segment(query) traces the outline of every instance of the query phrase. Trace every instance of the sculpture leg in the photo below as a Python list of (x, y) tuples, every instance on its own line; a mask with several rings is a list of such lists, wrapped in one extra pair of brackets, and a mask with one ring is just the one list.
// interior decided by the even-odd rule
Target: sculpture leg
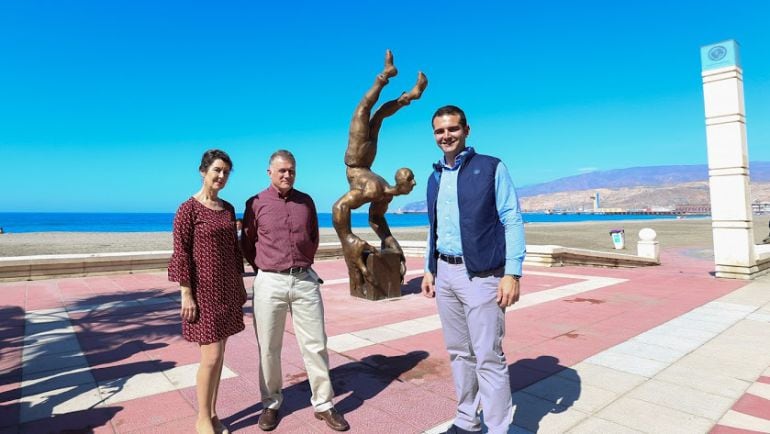
[(385, 65), (383, 71), (377, 75), (373, 84), (365, 94), (359, 103), (354, 113), (350, 126), (349, 137), (351, 143), (365, 142), (370, 137), (369, 130), (369, 120), (372, 109), (379, 98), (382, 90), (388, 83), (390, 78), (395, 77), (398, 72), (393, 63), (393, 56), (391, 51), (387, 49), (385, 59)]
[(425, 75), (419, 71), (417, 81), (413, 89), (408, 92), (403, 93), (399, 98), (384, 103), (373, 115), (369, 124), (369, 137), (376, 141), (380, 129), (384, 118), (389, 117), (396, 113), (399, 109), (407, 105), (412, 101), (420, 98), (428, 83)]
[(418, 77), (415, 86), (407, 93), (402, 94), (399, 98), (399, 101), (404, 105), (408, 105), (412, 101), (420, 98), (423, 92), (426, 88), (428, 83), (427, 78), (422, 72), (418, 72)]

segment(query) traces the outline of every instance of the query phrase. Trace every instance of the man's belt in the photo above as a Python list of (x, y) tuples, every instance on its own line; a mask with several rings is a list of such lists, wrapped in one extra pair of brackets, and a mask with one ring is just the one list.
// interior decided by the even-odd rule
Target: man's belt
[(459, 264), (463, 264), (463, 257), (461, 256), (446, 255), (441, 253), (438, 253), (438, 259), (439, 259), (450, 264), (458, 265)]
[(262, 271), (282, 274), (293, 275), (300, 274), (308, 271), (310, 267), (292, 267), (282, 270), (262, 270)]

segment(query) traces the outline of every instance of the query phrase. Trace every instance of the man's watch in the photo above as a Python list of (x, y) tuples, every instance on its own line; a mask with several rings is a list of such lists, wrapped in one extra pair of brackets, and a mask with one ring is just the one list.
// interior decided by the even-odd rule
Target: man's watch
[(521, 275), (517, 275), (513, 274), (514, 275), (510, 275), (514, 278), (514, 280), (518, 281), (520, 280), (522, 276)]

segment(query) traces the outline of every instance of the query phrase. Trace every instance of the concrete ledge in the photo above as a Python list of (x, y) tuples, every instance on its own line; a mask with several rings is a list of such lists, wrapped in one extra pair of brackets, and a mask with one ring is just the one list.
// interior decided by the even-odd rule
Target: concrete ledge
[(597, 251), (585, 249), (571, 248), (554, 245), (527, 245), (527, 254), (524, 264), (538, 266), (555, 267), (568, 265), (589, 266), (630, 268), (645, 266), (661, 265), (659, 260), (629, 254), (621, 253)]
[(166, 269), (172, 251), (152, 251), (148, 252), (134, 252), (82, 254), (47, 255), (12, 257), (0, 257), (0, 281), (37, 280), (58, 277), (78, 277), (101, 274), (135, 272)]
[[(13, 281), (36, 280), (64, 277), (80, 277), (94, 275), (116, 273), (130, 273), (166, 270), (172, 251), (149, 251), (140, 252), (51, 255), (23, 256), (19, 257), (0, 257), (0, 281)], [(553, 267), (568, 265), (612, 267), (633, 267), (659, 265), (659, 261), (628, 254), (595, 251), (551, 245), (527, 245), (526, 265)], [(344, 256), (339, 242), (320, 243), (316, 258), (317, 260), (337, 258)], [(426, 242), (422, 241), (405, 241), (400, 243), (406, 256), (423, 257)], [(770, 247), (765, 258), (761, 260), (759, 268), (763, 270), (770, 269)], [(371, 240), (370, 244), (378, 246), (380, 242)]]

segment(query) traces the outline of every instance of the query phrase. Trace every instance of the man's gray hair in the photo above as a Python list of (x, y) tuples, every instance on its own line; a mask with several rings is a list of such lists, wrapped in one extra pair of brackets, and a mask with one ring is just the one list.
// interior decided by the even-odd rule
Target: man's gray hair
[(283, 149), (282, 149), (275, 151), (271, 156), (268, 163), (271, 165), (275, 158), (281, 158), (289, 161), (293, 164), (296, 165), (296, 161), (294, 156), (293, 155), (290, 151)]

